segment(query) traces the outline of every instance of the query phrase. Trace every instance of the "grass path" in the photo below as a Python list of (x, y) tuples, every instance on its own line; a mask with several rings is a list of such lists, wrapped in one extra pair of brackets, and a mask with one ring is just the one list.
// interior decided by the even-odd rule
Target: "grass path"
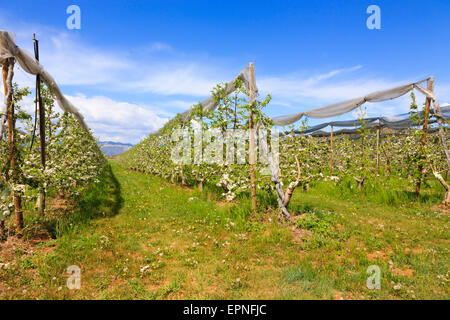
[[(125, 170), (112, 161), (112, 172), (105, 177), (100, 184), (91, 188), (84, 197), (80, 212), (55, 228), (60, 235), (56, 240), (44, 242), (31, 247), (24, 244), (16, 246), (12, 259), (0, 258), (12, 264), (6, 269), (0, 269), (0, 298), (89, 299), (302, 299), (341, 298), (350, 299), (385, 298), (449, 298), (448, 277), (449, 264), (448, 215), (416, 215), (406, 214), (394, 209), (336, 199), (324, 199), (313, 192), (308, 194), (296, 193), (297, 208), (303, 212), (312, 212), (304, 222), (304, 230), (294, 232), (291, 227), (278, 221), (274, 215), (266, 214), (248, 221), (239, 219), (239, 203), (233, 207), (213, 201), (213, 196), (199, 195), (197, 191), (172, 185), (159, 178)], [(374, 264), (379, 265), (382, 271), (382, 289), (373, 291), (366, 288), (367, 267)], [(81, 269), (81, 290), (68, 290), (66, 286), (66, 267), (77, 264)]]

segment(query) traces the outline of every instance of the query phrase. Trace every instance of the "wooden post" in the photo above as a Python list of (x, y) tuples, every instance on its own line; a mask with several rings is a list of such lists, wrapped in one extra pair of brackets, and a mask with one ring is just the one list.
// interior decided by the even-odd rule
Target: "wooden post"
[(4, 91), (6, 108), (6, 114), (8, 114), (9, 108), (9, 104), (7, 94), (8, 96), (8, 87), (7, 83), (8, 71), (8, 61), (4, 61), (2, 67), (2, 74), (4, 87)]
[[(423, 127), (422, 143), (425, 144), (426, 142), (427, 135), (428, 131), (428, 126), (430, 110), (431, 103), (431, 99), (429, 98), (426, 99), (425, 110), (425, 115)], [(433, 92), (434, 86), (434, 79), (433, 77), (428, 80), (428, 90), (431, 92)]]
[[(2, 70), (4, 88), (5, 102), (7, 101), (6, 98), (8, 90), (7, 87), (7, 77), (8, 71), (6, 66), (6, 62), (3, 63)], [(6, 239), (5, 221), (3, 219), (1, 220), (0, 221), (0, 241)], [(8, 103), (6, 103), (7, 105), (5, 110), (6, 114), (6, 115), (1, 117), (0, 120), (1, 121), (7, 120), (8, 109)], [(0, 141), (3, 137), (3, 130), (0, 134)]]
[[(39, 122), (40, 144), (40, 148), (42, 169), (45, 171), (46, 167), (46, 163), (45, 126), (45, 107), (42, 103), (41, 92), (41, 82), (39, 73), (36, 77), (36, 98), (38, 103), (39, 111)], [(45, 213), (46, 203), (46, 197), (45, 190), (44, 186), (41, 187), (40, 202), (40, 209), (42, 217)], [(36, 61), (39, 61), (39, 44), (35, 37), (35, 34), (33, 34), (34, 49)]]
[(381, 125), (380, 120), (378, 120), (377, 137), (377, 168), (378, 174), (380, 171), (380, 155), (381, 137)]
[(330, 144), (330, 175), (331, 177), (333, 174), (333, 126), (331, 126), (331, 129)]
[[(14, 58), (7, 58), (3, 64), (3, 80), (5, 88), (5, 101), (7, 105), (8, 134), (8, 138), (10, 150), (10, 168), (12, 172), (12, 177), (10, 177), (15, 184), (18, 180), (17, 151), (15, 137), (15, 121), (12, 86), (12, 81), (14, 73)], [(23, 223), (22, 200), (20, 195), (16, 195), (14, 190), (13, 193), (13, 199), (15, 211), (16, 223), (16, 231), (19, 237), (23, 232)]]
[(250, 111), (249, 120), (250, 136), (249, 147), (250, 151), (249, 152), (249, 160), (251, 168), (251, 196), (252, 208), (254, 211), (257, 209), (256, 196), (256, 181), (255, 146), (255, 135), (254, 124), (253, 105), (256, 99), (255, 94), (255, 77), (254, 64), (250, 62), (249, 79), (249, 97)]
[(0, 241), (6, 240), (6, 233), (5, 222), (4, 220), (0, 220)]
[(4, 61), (2, 65), (2, 74), (4, 89), (5, 101), (6, 107), (5, 112), (6, 110), (6, 116), (8, 119), (7, 115), (9, 110), (9, 104), (7, 96), (8, 94), (8, 87), (7, 83), (8, 71), (8, 62), (6, 61)]
[(387, 129), (386, 134), (387, 134), (386, 138), (387, 142), (386, 149), (386, 171), (389, 175), (391, 171), (390, 168), (390, 154), (389, 150), (390, 142), (390, 131), (391, 130)]
[[(421, 141), (421, 148), (425, 148), (426, 141), (428, 130), (428, 125), (430, 110), (431, 102), (431, 98), (426, 97), (426, 101), (425, 108), (424, 120), (423, 129), (423, 133)], [(415, 193), (417, 198), (421, 197), (420, 196), (421, 185), (422, 179), (423, 165), (419, 163), (418, 171), (419, 169), (420, 176), (417, 182), (416, 187), (416, 191)], [(432, 76), (428, 81), (428, 90), (433, 93), (434, 85), (434, 79)]]

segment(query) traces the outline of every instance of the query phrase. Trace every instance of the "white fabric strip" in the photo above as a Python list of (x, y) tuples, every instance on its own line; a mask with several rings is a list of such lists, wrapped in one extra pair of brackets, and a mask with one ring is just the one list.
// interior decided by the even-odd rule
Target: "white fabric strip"
[(4, 59), (12, 57), (15, 58), (22, 68), (28, 73), (35, 75), (40, 75), (42, 80), (51, 90), (55, 97), (58, 104), (63, 110), (73, 114), (83, 127), (88, 131), (88, 128), (84, 121), (83, 117), (75, 106), (65, 98), (53, 77), (33, 58), (25, 51), (18, 47), (15, 43), (12, 36), (7, 31), (0, 31), (0, 64)]
[(414, 88), (421, 92), (423, 94), (428, 98), (433, 99), (431, 100), (436, 100), (435, 95), (431, 92), (424, 88), (418, 85), (414, 85)]
[[(246, 89), (249, 90), (249, 74), (250, 66), (248, 65), (245, 69), (241, 71), (239, 75), (234, 79), (228, 83), (225, 91), (227, 96), (236, 90), (235, 81), (239, 79), (242, 81)], [(215, 100), (213, 95), (203, 101), (201, 104), (203, 108), (203, 112), (209, 113), (213, 111), (217, 108), (218, 104)], [(189, 117), (191, 110), (186, 110), (182, 115), (183, 121), (186, 121)], [(257, 93), (257, 89), (255, 85), (256, 91)]]
[[(249, 78), (250, 64), (240, 72), (238, 76), (228, 83), (225, 91), (227, 96), (232, 93), (237, 89), (234, 82), (238, 79), (242, 81), (246, 89), (249, 90), (250, 86)], [(201, 102), (203, 108), (203, 112), (208, 113), (213, 111), (217, 108), (218, 104), (215, 100), (213, 95)], [(189, 121), (191, 117), (191, 112), (192, 108), (180, 114), (182, 120), (185, 122)], [(171, 119), (165, 126), (158, 131), (159, 134), (165, 127), (171, 123), (175, 119)], [(258, 90), (255, 83), (254, 86), (257, 95)]]
[(284, 116), (273, 117), (272, 120), (274, 125), (283, 126), (291, 124), (301, 119), (305, 115), (312, 118), (328, 118), (338, 116), (349, 112), (357, 108), (367, 102), (380, 102), (395, 99), (406, 94), (415, 88), (419, 88), (424, 91), (424, 89), (417, 85), (429, 79), (425, 79), (418, 82), (409, 84), (386, 90), (377, 92), (358, 98), (330, 105), (320, 108)]

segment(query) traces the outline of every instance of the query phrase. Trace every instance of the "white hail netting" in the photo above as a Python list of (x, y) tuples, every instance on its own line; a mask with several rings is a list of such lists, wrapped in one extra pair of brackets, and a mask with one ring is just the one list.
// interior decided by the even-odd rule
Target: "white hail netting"
[[(66, 99), (52, 76), (33, 58), (25, 51), (17, 46), (11, 34), (5, 31), (0, 31), (0, 63), (9, 58), (15, 58), (21, 67), (28, 73), (35, 75), (39, 75), (44, 83), (50, 88), (52, 93), (55, 97), (59, 105), (63, 110), (73, 114), (83, 127), (87, 130), (87, 126), (84, 121), (84, 119), (76, 107), (73, 106), (71, 102)], [(0, 124), (0, 133), (3, 129), (5, 109), (2, 113), (2, 120)]]
[[(242, 81), (246, 89), (249, 90), (250, 88), (250, 63), (246, 68), (241, 71), (237, 77), (227, 84), (225, 91), (226, 95), (233, 93), (237, 89), (235, 83), (238, 79)], [(201, 102), (203, 112), (208, 113), (213, 111), (217, 108), (218, 104), (214, 96), (211, 96)], [(185, 122), (191, 119), (191, 113), (192, 109), (189, 109), (181, 114), (181, 119)], [(253, 87), (255, 91), (255, 96), (259, 92), (254, 82)], [(169, 123), (174, 120), (173, 119), (169, 121)]]
[[(367, 102), (382, 102), (398, 98), (406, 94), (415, 88), (420, 91), (435, 102), (435, 108), (438, 109), (437, 103), (433, 94), (425, 89), (419, 86), (419, 84), (428, 80), (426, 79), (421, 81), (401, 86), (387, 90), (377, 92), (358, 98), (334, 104), (328, 106), (307, 111), (284, 116), (280, 116), (272, 118), (274, 125), (282, 126), (291, 124), (299, 120), (304, 116), (307, 116), (313, 118), (328, 118), (338, 116), (349, 112), (357, 108)], [(440, 113), (436, 110), (438, 115)]]
[[(240, 79), (248, 91), (250, 87), (250, 79), (249, 75), (250, 69), (250, 63), (245, 69), (241, 71), (239, 75), (232, 81), (228, 83), (225, 92), (227, 96), (232, 93), (237, 89), (235, 83), (236, 80)], [(208, 113), (215, 110), (219, 103), (215, 100), (214, 96), (210, 96), (210, 97), (201, 102), (202, 108), (204, 112)], [(182, 114), (182, 119), (185, 120), (189, 117), (190, 113), (190, 109)], [(256, 93), (257, 91), (256, 84), (254, 86)]]
[(0, 119), (0, 140), (2, 140), (3, 136), (4, 125), (6, 121), (7, 106), (12, 100), (12, 81), (14, 69), (14, 65), (13, 64), (9, 64), (8, 66), (7, 75), (4, 86), (6, 91), (5, 94), (4, 99), (4, 103), (5, 107)]
[[(418, 125), (418, 123), (412, 120), (409, 113), (405, 113), (397, 115), (380, 117), (373, 117), (355, 120), (337, 121), (329, 122), (320, 124), (301, 130), (295, 130), (294, 133), (299, 134), (319, 133), (322, 135), (327, 133), (319, 130), (329, 126), (338, 127), (351, 127), (356, 128), (360, 127), (363, 121), (367, 128), (373, 128), (378, 127), (383, 128), (385, 127), (398, 130), (403, 129), (407, 129)], [(450, 105), (445, 105), (441, 107), (441, 117), (446, 120), (450, 119)], [(429, 115), (437, 117), (436, 110), (431, 110)], [(347, 129), (341, 132), (348, 133), (358, 132), (356, 130), (347, 130)], [(437, 122), (437, 119), (430, 119), (428, 123), (432, 124)], [(422, 120), (424, 117), (424, 111), (419, 112)], [(285, 134), (290, 134), (292, 131), (286, 131)], [(420, 121), (420, 125), (424, 124)]]

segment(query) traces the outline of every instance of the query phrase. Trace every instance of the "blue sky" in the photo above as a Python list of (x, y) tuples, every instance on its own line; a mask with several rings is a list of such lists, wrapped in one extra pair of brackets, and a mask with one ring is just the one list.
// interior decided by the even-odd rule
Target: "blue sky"
[[(261, 94), (272, 93), (273, 99), (266, 112), (272, 116), (293, 113), (360, 96), (434, 75), (436, 79), (436, 93), (441, 105), (450, 102), (450, 23), (448, 17), (450, 6), (449, 0), (409, 1), (352, 0), (268, 1), (69, 1), (18, 1), (3, 2), (0, 6), (0, 28), (15, 33), (18, 45), (31, 51), (33, 31), (37, 33), (41, 49), (41, 62), (56, 79), (63, 91), (85, 116), (88, 124), (101, 139), (135, 143), (162, 125), (166, 119), (208, 96), (209, 91), (217, 83), (231, 80), (251, 61), (255, 63), (257, 84)], [(367, 111), (369, 116), (398, 114), (408, 111), (409, 97), (380, 104), (368, 104)], [(76, 3), (81, 9), (81, 30), (67, 30), (66, 25), (66, 7)], [(381, 30), (370, 30), (366, 27), (367, 7), (374, 4), (381, 8)], [(33, 86), (33, 78), (22, 71), (16, 70), (16, 81), (23, 85)], [(350, 119), (356, 117), (354, 112), (337, 119)], [(318, 124), (321, 120), (311, 120), (309, 124)], [(418, 93), (419, 103), (424, 99)], [(31, 98), (24, 103), (32, 104)]]

